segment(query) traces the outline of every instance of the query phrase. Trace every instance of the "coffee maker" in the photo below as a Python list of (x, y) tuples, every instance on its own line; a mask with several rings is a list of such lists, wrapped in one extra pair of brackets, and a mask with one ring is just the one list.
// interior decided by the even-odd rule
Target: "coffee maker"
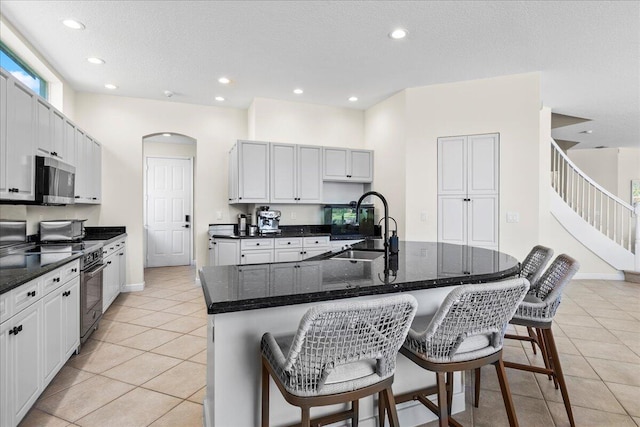
[(279, 228), (279, 220), (281, 216), (281, 212), (277, 210), (269, 210), (269, 206), (262, 206), (257, 209), (256, 213), (259, 232), (262, 234), (276, 234), (282, 232)]

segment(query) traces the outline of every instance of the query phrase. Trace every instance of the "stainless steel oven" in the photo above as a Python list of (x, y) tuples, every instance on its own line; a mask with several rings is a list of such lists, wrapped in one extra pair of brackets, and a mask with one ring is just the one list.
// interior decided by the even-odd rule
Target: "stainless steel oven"
[(103, 262), (103, 254), (102, 245), (92, 247), (84, 253), (81, 263), (80, 282), (80, 338), (81, 344), (87, 340), (93, 331), (97, 329), (102, 315), (103, 272), (105, 265)]

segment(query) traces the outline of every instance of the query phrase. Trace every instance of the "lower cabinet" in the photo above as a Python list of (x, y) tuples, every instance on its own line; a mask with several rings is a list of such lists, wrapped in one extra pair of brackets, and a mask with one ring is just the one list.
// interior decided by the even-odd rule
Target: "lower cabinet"
[[(44, 389), (55, 376), (67, 360), (79, 345), (79, 289), (78, 260), (25, 284), (2, 295), (9, 316), (0, 323), (0, 426), (16, 426), (26, 414)], [(54, 276), (65, 278), (62, 284), (56, 286), (44, 287), (44, 281)], [(65, 273), (69, 265), (76, 269), (71, 275)], [(25, 289), (29, 289), (27, 299), (23, 298)]]
[(240, 241), (240, 265), (251, 264), (255, 264), (270, 263), (274, 262), (274, 238), (260, 238), (258, 239), (244, 239)]
[(213, 239), (213, 244), (210, 250), (210, 265), (216, 266), (229, 265), (242, 265), (287, 262), (296, 262), (328, 252), (332, 250), (329, 236), (319, 236), (317, 237), (298, 237), (288, 238), (284, 237), (270, 238), (227, 239), (221, 238)]
[(121, 239), (104, 247), (104, 261), (105, 267), (103, 271), (103, 314), (117, 297), (125, 285), (126, 260), (125, 257), (125, 240)]
[(227, 265), (236, 265), (240, 264), (240, 240), (224, 239), (213, 239), (213, 248), (210, 248), (210, 265), (220, 266)]

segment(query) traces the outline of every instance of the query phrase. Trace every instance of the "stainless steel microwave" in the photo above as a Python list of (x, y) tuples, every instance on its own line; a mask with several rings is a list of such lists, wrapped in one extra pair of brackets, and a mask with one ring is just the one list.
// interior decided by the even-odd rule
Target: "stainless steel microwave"
[(75, 167), (52, 158), (39, 156), (35, 156), (35, 202), (39, 204), (50, 205), (60, 205), (73, 204), (75, 201), (74, 195), (75, 189)]

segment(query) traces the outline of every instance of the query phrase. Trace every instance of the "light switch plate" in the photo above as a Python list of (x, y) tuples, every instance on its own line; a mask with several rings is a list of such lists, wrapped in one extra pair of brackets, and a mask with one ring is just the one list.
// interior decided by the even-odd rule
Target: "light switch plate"
[(507, 223), (518, 223), (519, 221), (519, 212), (512, 212), (508, 211), (506, 215), (506, 219)]
[(420, 221), (422, 222), (426, 222), (428, 218), (428, 215), (426, 211), (422, 211), (420, 214)]
[(220, 211), (216, 211), (216, 219), (218, 220), (222, 220), (223, 218), (222, 212)]

